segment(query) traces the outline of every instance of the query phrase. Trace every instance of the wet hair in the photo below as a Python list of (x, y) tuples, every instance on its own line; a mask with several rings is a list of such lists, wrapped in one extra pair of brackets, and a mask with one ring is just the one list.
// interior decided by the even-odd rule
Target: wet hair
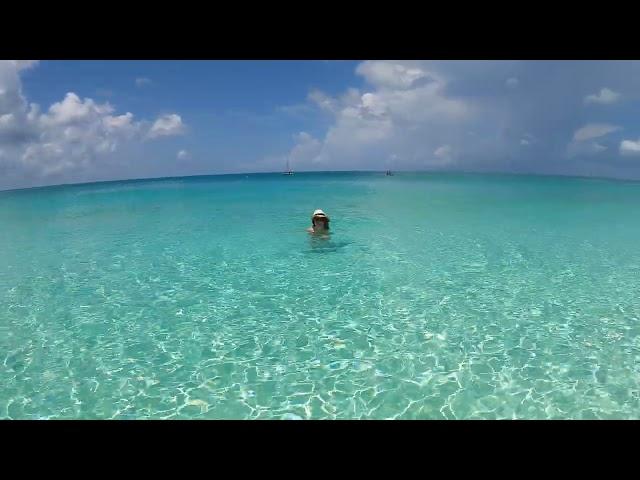
[[(328, 231), (329, 227), (329, 224), (330, 222), (328, 217), (322, 217), (326, 219), (325, 225), (326, 223), (326, 228)], [(312, 226), (314, 227), (316, 226), (315, 221), (315, 217), (313, 217), (312, 220)]]

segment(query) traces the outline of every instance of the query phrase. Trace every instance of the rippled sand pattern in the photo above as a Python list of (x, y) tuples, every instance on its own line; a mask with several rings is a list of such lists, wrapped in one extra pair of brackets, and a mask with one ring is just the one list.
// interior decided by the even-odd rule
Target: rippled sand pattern
[[(93, 418), (322, 419), (640, 418), (640, 224), (635, 213), (640, 205), (640, 184), (580, 179), (463, 175), (300, 174), (293, 177), (258, 175), (99, 184), (0, 193), (0, 418)], [(333, 234), (329, 241), (311, 240), (304, 231), (314, 208), (322, 208), (332, 216)]]

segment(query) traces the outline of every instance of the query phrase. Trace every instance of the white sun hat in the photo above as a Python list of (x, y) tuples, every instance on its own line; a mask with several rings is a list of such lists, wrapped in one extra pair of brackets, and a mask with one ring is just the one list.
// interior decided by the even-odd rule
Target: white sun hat
[(325, 217), (328, 221), (329, 217), (324, 213), (324, 211), (320, 209), (317, 209), (313, 212), (312, 219), (316, 217)]

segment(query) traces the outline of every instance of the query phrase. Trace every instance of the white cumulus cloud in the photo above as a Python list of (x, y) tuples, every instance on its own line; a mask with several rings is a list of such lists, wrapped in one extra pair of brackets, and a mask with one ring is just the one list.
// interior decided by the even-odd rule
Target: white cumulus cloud
[(91, 99), (87, 99), (81, 100), (74, 92), (69, 92), (61, 102), (57, 102), (51, 105), (47, 114), (41, 115), (40, 120), (44, 125), (52, 127), (80, 124), (111, 114), (114, 110), (110, 104), (97, 104)]
[(607, 150), (606, 146), (593, 140), (605, 136), (622, 128), (618, 126), (607, 124), (587, 124), (574, 132), (573, 139), (567, 147), (567, 155), (570, 157), (595, 155)]
[(39, 62), (40, 61), (34, 60), (10, 60), (12, 61), (8, 61), (13, 63), (18, 71), (24, 70), (35, 67)]
[(620, 98), (620, 94), (610, 89), (605, 87), (600, 90), (597, 94), (593, 94), (587, 95), (584, 99), (584, 104), (601, 104), (605, 105), (614, 103)]
[(573, 140), (579, 142), (596, 138), (601, 137), (610, 133), (616, 131), (620, 129), (620, 127), (614, 125), (604, 124), (588, 124), (575, 131), (574, 135)]
[(164, 136), (172, 136), (184, 134), (185, 126), (180, 115), (176, 114), (166, 114), (158, 118), (153, 124), (148, 134), (148, 138), (156, 138)]
[[(365, 82), (357, 88), (348, 88), (337, 94), (315, 89), (308, 94), (308, 104), (330, 118), (324, 134), (316, 134), (320, 152), (308, 160), (306, 166), (327, 169), (385, 169), (394, 154), (398, 168), (417, 169), (432, 166), (477, 170), (501, 170), (567, 174), (584, 172), (584, 162), (592, 162), (591, 156), (602, 154), (602, 173), (620, 175), (625, 167), (608, 160), (606, 153), (618, 148), (620, 140), (613, 134), (627, 124), (627, 118), (611, 116), (605, 123), (588, 117), (584, 104), (608, 104), (621, 101), (620, 91), (630, 98), (640, 95), (640, 85), (634, 79), (640, 75), (640, 62), (467, 61), (374, 61), (360, 62), (353, 70)], [(451, 147), (449, 163), (443, 164), (445, 150), (434, 153), (443, 146)], [(504, 97), (505, 91), (516, 93), (526, 83), (526, 94)], [(576, 77), (587, 90), (577, 89)], [(628, 174), (640, 176), (640, 168)], [(567, 154), (574, 159), (566, 162)]]
[(407, 89), (412, 87), (421, 81), (427, 81), (433, 77), (433, 75), (416, 65), (406, 65), (399, 62), (377, 61), (367, 61), (362, 63), (357, 67), (356, 72), (364, 77), (371, 84), (377, 87), (395, 89)]
[(177, 154), (177, 158), (180, 160), (184, 160), (190, 158), (190, 154), (188, 151), (184, 150), (180, 150)]
[(636, 141), (628, 140), (623, 140), (620, 145), (619, 149), (621, 154), (627, 156), (636, 155), (640, 155), (640, 138)]
[(306, 132), (301, 132), (295, 136), (296, 143), (289, 153), (288, 158), (292, 169), (297, 165), (304, 164), (310, 162), (312, 163), (316, 161), (322, 146), (321, 142)]
[[(0, 171), (12, 172), (14, 186), (44, 181), (51, 175), (63, 174), (71, 180), (77, 172), (90, 172), (96, 161), (113, 153), (123, 144), (164, 135), (171, 135), (182, 132), (183, 124), (179, 115), (171, 114), (158, 118), (150, 129), (149, 122), (136, 121), (132, 112), (117, 114), (114, 107), (107, 102), (101, 103), (89, 98), (82, 98), (74, 92), (68, 92), (61, 101), (55, 102), (42, 113), (38, 104), (28, 103), (23, 93), (20, 75), (23, 70), (37, 66), (37, 61), (0, 61), (0, 143), (3, 153), (0, 163)], [(5, 187), (6, 178), (1, 178), (0, 187)]]
[(446, 93), (447, 82), (439, 75), (429, 70), (420, 62), (380, 61), (367, 61), (358, 65), (355, 72), (366, 80), (367, 86), (361, 90), (349, 87), (342, 95), (332, 96), (316, 89), (309, 93), (309, 100), (321, 110), (333, 116), (333, 122), (322, 139), (299, 137), (290, 154), (300, 163), (310, 168), (345, 169), (372, 168), (384, 168), (393, 154), (421, 165), (425, 162), (441, 163), (443, 159), (433, 155), (433, 151), (443, 144), (440, 137), (452, 133), (451, 127), (465, 123), (473, 114), (474, 106), (467, 102), (450, 96)]

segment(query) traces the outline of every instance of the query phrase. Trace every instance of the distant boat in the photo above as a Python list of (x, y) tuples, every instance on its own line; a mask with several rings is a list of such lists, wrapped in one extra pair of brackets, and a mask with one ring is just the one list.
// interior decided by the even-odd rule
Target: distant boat
[(289, 164), (289, 160), (287, 158), (287, 168), (285, 172), (283, 172), (283, 175), (293, 175), (293, 171), (290, 168)]
[(387, 170), (385, 174), (387, 176), (393, 176), (393, 173), (389, 170)]

